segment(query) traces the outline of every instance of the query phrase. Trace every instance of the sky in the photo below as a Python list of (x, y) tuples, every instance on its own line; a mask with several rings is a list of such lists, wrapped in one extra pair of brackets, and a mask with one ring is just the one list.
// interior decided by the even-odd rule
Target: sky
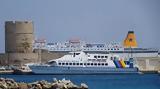
[(15, 20), (21, 21), (28, 20), (34, 22), (34, 32), (36, 38), (45, 38), (49, 42), (62, 42), (69, 39), (78, 38), (90, 42), (98, 42), (107, 43), (115, 41), (116, 42), (122, 42), (126, 36), (129, 30), (133, 30), (135, 33), (139, 47), (160, 48), (160, 42), (159, 38), (160, 28), (160, 0), (0, 0), (0, 52), (4, 52), (5, 46), (4, 38), (5, 38), (4, 32), (5, 30), (4, 25), (5, 21), (17, 21)]

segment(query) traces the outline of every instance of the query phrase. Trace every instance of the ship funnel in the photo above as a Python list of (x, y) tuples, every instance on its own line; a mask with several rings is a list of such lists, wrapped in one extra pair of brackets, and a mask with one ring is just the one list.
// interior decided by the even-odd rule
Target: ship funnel
[(128, 33), (123, 43), (123, 46), (126, 48), (132, 48), (130, 47), (135, 48), (137, 47), (137, 45), (136, 38), (134, 32), (135, 31), (128, 31)]

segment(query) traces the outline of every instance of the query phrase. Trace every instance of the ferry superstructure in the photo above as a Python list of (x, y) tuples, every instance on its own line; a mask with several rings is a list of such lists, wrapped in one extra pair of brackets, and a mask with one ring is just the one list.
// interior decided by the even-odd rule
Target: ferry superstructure
[(138, 73), (138, 71), (137, 67), (134, 67), (134, 63), (133, 62), (128, 60), (124, 60), (117, 55), (106, 54), (96, 53), (85, 53), (81, 51), (82, 52), (70, 52), (69, 54), (65, 55), (62, 57), (58, 59), (54, 59), (47, 62), (49, 63), (43, 64), (35, 64), (29, 65), (30, 68), (34, 74), (99, 74), (116, 73)]
[[(119, 56), (127, 58), (130, 57), (134, 56), (135, 57), (157, 57), (158, 55), (158, 49), (154, 48), (141, 48), (137, 46), (137, 44), (135, 36), (133, 31), (129, 31), (126, 38), (125, 39), (123, 43), (124, 44), (116, 42), (106, 43), (94, 43), (82, 41), (78, 39), (72, 39), (68, 41), (64, 42), (60, 42), (50, 43), (43, 45), (43, 47), (42, 48), (47, 50), (51, 52), (55, 52), (59, 53), (66, 52), (66, 53), (74, 51), (83, 51), (89, 53), (103, 53), (118, 54)], [(35, 44), (34, 47), (36, 49), (38, 49), (39, 45), (37, 44)]]

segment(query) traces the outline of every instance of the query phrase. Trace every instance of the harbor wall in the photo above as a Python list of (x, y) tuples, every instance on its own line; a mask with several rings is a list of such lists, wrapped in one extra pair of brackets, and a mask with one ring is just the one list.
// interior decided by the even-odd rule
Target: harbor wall
[(160, 57), (138, 57), (140, 58), (135, 58), (135, 61), (140, 71), (160, 71)]
[(5, 54), (0, 54), (0, 65), (22, 65), (26, 63), (35, 62), (36, 62), (36, 61), (38, 58), (38, 54), (36, 53), (7, 53)]
[(1, 53), (0, 56), (0, 65), (22, 65), (24, 64), (33, 62), (34, 63), (38, 63), (36, 62), (41, 63), (39, 62), (45, 63), (50, 60), (52, 59), (56, 59), (61, 57), (66, 53), (50, 53), (44, 52), (40, 54), (38, 53)]
[[(40, 62), (45, 63), (50, 60), (52, 59), (56, 59), (61, 57), (67, 53), (56, 53), (42, 52), (41, 54), (37, 53), (6, 53), (8, 54), (2, 53), (0, 55), (0, 65), (7, 65), (8, 63), (11, 65), (22, 65), (26, 63), (35, 62)], [(138, 67), (140, 71), (160, 71), (160, 57), (136, 57), (135, 60), (135, 62)], [(9, 62), (8, 61), (9, 59)]]
[(123, 58), (136, 57), (140, 58), (138, 57), (142, 58), (145, 58), (158, 57), (158, 53), (132, 53), (134, 54), (128, 53), (111, 53), (109, 54), (118, 55)]

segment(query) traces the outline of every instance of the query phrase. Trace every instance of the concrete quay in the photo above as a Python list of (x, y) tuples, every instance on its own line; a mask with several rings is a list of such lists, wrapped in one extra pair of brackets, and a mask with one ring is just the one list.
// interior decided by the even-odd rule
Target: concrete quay
[(160, 73), (159, 70), (160, 72), (160, 57), (140, 57), (142, 58), (138, 57), (140, 58), (135, 58), (135, 62), (138, 67), (140, 72), (147, 73)]

